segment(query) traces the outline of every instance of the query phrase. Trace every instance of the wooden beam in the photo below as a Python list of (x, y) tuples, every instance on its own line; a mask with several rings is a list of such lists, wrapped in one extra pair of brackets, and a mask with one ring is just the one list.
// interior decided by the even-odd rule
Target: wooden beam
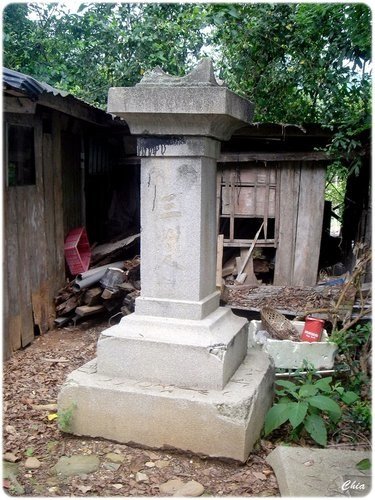
[(6, 112), (15, 113), (34, 114), (36, 109), (36, 103), (32, 101), (26, 97), (15, 97), (4, 96), (3, 101), (3, 110), (6, 114)]
[(330, 157), (323, 152), (315, 151), (309, 152), (280, 152), (272, 153), (266, 152), (222, 153), (218, 159), (218, 163), (233, 163), (257, 161), (268, 162), (274, 162), (305, 161), (330, 161)]

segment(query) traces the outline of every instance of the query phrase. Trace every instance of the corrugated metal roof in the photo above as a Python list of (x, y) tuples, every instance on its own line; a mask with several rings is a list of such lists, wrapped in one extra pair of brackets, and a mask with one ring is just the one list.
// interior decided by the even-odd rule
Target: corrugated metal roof
[(51, 93), (54, 95), (60, 95), (65, 98), (70, 93), (56, 89), (49, 85), (43, 82), (40, 82), (32, 77), (16, 71), (7, 68), (3, 68), (3, 83), (7, 86), (20, 91), (25, 94), (33, 100), (37, 100), (38, 96), (44, 93)]

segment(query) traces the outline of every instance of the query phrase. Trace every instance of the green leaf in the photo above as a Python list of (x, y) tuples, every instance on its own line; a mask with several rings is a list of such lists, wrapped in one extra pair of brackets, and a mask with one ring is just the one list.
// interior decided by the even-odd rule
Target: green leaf
[(327, 442), (327, 432), (324, 421), (319, 415), (312, 414), (307, 417), (305, 421), (304, 426), (306, 430), (314, 441), (323, 446), (326, 446)]
[(341, 409), (337, 403), (332, 399), (326, 396), (322, 395), (318, 395), (310, 397), (306, 401), (311, 405), (321, 410), (326, 411), (333, 415), (337, 417), (341, 417)]
[(359, 470), (369, 470), (371, 467), (371, 460), (366, 458), (362, 460), (356, 464), (356, 468)]
[(294, 429), (295, 428), (302, 423), (306, 415), (308, 408), (308, 404), (304, 402), (293, 402), (288, 405), (289, 407), (289, 420)]
[(290, 381), (286, 380), (279, 380), (275, 383), (276, 387), (279, 386), (280, 386), (290, 390), (294, 391), (297, 389), (297, 385)]
[(314, 396), (318, 393), (318, 389), (315, 385), (311, 384), (306, 384), (302, 386), (299, 391), (299, 396), (301, 397), (305, 397)]
[(347, 391), (342, 394), (341, 398), (344, 403), (348, 405), (352, 404), (354, 402), (359, 399), (359, 395), (352, 391)]
[(279, 427), (288, 420), (289, 416), (289, 404), (282, 403), (284, 404), (277, 404), (272, 407), (267, 413), (265, 419), (265, 427), (264, 425), (265, 435), (269, 434), (274, 430)]
[(325, 377), (315, 382), (314, 386), (319, 388), (318, 389), (324, 392), (331, 392), (332, 390), (330, 384), (332, 381), (332, 377)]

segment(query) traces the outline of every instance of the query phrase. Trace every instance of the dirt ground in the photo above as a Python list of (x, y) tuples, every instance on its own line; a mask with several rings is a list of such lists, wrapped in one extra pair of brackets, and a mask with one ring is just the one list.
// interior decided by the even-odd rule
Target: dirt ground
[[(60, 431), (55, 418), (57, 395), (68, 373), (95, 357), (97, 339), (101, 331), (109, 325), (103, 322), (99, 324), (92, 320), (75, 327), (70, 327), (54, 330), (36, 339), (33, 344), (14, 354), (13, 358), (4, 363), (3, 390), (3, 452), (9, 462), (14, 462), (18, 475), (3, 480), (4, 491), (13, 496), (165, 496), (160, 490), (160, 485), (172, 479), (179, 479), (185, 482), (194, 480), (204, 487), (203, 496), (279, 496), (277, 482), (272, 470), (264, 460), (274, 446), (271, 442), (261, 440), (245, 464), (200, 457), (172, 451), (148, 450), (132, 447), (107, 440), (73, 436)], [(99, 458), (99, 468), (95, 472), (63, 478), (55, 473), (54, 468), (61, 456), (94, 455)], [(115, 453), (121, 456), (121, 465), (111, 466), (105, 456), (109, 453)], [(32, 457), (37, 459), (35, 469), (25, 466), (26, 460)]]

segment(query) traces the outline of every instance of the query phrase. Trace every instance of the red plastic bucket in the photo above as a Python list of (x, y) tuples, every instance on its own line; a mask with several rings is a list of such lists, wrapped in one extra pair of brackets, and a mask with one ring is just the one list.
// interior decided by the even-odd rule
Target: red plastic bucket
[(319, 342), (324, 328), (324, 324), (325, 324), (324, 320), (311, 317), (306, 317), (305, 323), (301, 337), (301, 341), (312, 342)]

